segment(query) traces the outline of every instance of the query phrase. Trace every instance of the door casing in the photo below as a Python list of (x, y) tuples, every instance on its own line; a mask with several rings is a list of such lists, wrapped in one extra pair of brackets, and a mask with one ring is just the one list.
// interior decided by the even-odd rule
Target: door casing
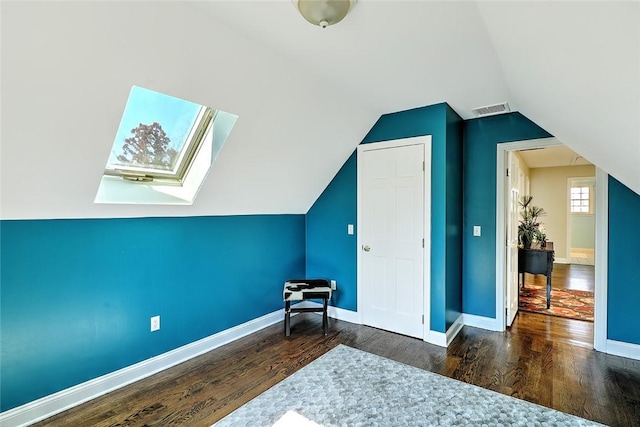
[(506, 259), (507, 267), (506, 308), (506, 327), (510, 327), (517, 313), (518, 309), (519, 290), (518, 281), (518, 258), (517, 249), (518, 239), (517, 234), (519, 206), (519, 201), (521, 193), (520, 189), (523, 185), (521, 178), (520, 164), (514, 152), (507, 152), (509, 168), (505, 197), (509, 198), (508, 208), (505, 214), (507, 219), (507, 235), (506, 239), (507, 245)]

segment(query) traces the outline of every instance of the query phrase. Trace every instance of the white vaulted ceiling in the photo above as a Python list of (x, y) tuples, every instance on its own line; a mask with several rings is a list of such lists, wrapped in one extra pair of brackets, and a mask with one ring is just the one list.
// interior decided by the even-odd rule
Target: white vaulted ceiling
[[(470, 118), (472, 108), (505, 101), (588, 160), (605, 170), (636, 192), (640, 192), (640, 46), (640, 4), (634, 1), (508, 2), (396, 1), (360, 0), (346, 20), (325, 30), (311, 25), (298, 15), (290, 0), (273, 1), (85, 2), (1, 2), (1, 217), (10, 218), (165, 216), (306, 212), (381, 114), (447, 101), (464, 118)], [(239, 115), (238, 122), (193, 206), (165, 206), (93, 205), (93, 200), (131, 85), (139, 85)]]

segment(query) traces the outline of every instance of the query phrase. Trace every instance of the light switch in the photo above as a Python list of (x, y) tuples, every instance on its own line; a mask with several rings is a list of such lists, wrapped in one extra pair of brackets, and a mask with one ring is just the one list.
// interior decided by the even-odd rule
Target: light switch
[(348, 231), (347, 231), (349, 235), (353, 235), (354, 233), (354, 225), (352, 224), (348, 224)]
[(473, 236), (481, 236), (481, 226), (473, 226)]

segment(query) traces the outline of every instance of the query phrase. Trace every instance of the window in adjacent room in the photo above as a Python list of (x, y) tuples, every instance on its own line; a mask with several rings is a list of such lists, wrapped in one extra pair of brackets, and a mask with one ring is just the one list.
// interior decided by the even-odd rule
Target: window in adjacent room
[(571, 213), (588, 213), (591, 211), (590, 208), (591, 191), (589, 186), (574, 186), (570, 188), (571, 193), (571, 197), (570, 201), (571, 205)]
[(237, 119), (235, 115), (158, 92), (135, 86), (131, 89), (105, 169), (95, 202), (100, 203), (172, 204), (191, 204), (209, 170), (219, 153)]

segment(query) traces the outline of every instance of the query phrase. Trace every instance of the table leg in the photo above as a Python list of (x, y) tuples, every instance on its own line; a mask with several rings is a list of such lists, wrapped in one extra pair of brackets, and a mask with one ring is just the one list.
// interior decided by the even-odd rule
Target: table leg
[(551, 273), (548, 273), (547, 278), (547, 309), (551, 308), (550, 307), (551, 291)]

